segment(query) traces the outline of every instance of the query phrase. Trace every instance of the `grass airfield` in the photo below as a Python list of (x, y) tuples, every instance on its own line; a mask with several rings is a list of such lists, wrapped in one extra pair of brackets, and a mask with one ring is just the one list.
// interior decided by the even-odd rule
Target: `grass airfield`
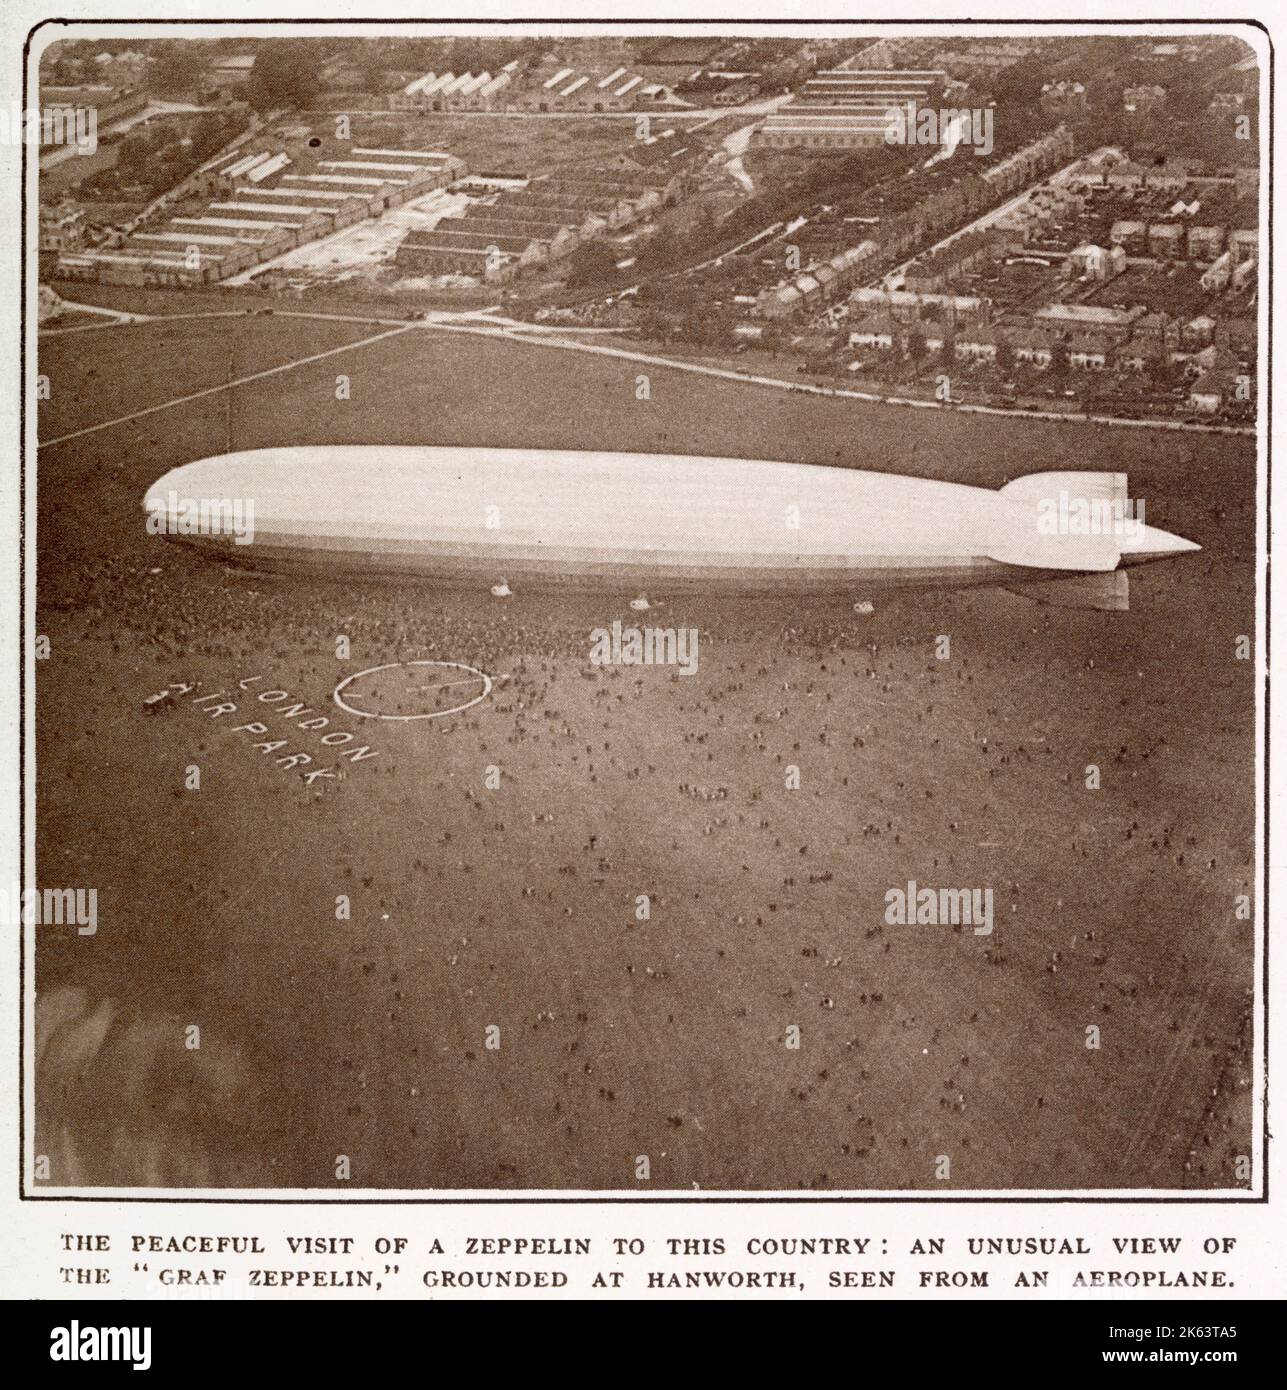
[[(36, 618), (54, 653), (37, 667), (37, 881), (99, 888), (98, 934), (43, 928), (37, 945), (37, 1151), (52, 1154), (51, 1186), (836, 1191), (1239, 1188), (1236, 1159), (1251, 1152), (1252, 925), (1234, 919), (1234, 895), (1254, 892), (1254, 675), (1233, 647), (1255, 624), (1255, 453), (1245, 439), (950, 415), (806, 397), (652, 368), (650, 401), (636, 400), (637, 363), (417, 329), (40, 450)], [(442, 443), (715, 454), (861, 466), (993, 487), (1025, 472), (1087, 468), (1124, 470), (1151, 523), (1200, 541), (1202, 553), (1132, 572), (1132, 612), (1112, 615), (1046, 607), (1004, 591), (878, 597), (870, 617), (833, 606), (654, 600), (644, 616), (618, 598), (440, 594), (420, 586), (240, 573), (144, 532), (141, 495), (169, 467), (226, 449), (314, 443)], [(374, 335), (372, 325), (264, 317), (134, 325), (44, 339), (40, 436), (47, 440)], [(331, 703), (336, 683), (364, 667), (414, 659), (465, 662), (504, 680), (460, 716), (402, 723), (349, 719)], [(354, 733), (373, 755), (309, 784), (240, 731), (271, 684)], [(591, 666), (589, 632), (613, 621), (699, 628), (699, 671)], [(907, 883), (993, 887), (996, 931), (885, 924), (885, 892)], [(227, 689), (237, 717), (205, 715), (194, 699)], [(145, 707), (170, 682), (194, 683), (193, 695)]]

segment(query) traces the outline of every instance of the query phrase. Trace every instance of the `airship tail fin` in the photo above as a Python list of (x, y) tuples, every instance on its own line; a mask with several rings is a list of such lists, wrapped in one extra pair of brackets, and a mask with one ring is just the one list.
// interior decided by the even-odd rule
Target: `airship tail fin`
[(1129, 575), (1125, 569), (1113, 571), (1083, 574), (1065, 579), (1021, 585), (1008, 586), (1013, 592), (1043, 603), (1066, 607), (1104, 611), (1129, 611)]
[(1020, 501), (1029, 500), (1038, 504), (1059, 498), (1061, 494), (1089, 502), (1104, 501), (1126, 504), (1128, 481), (1126, 473), (1082, 471), (1052, 471), (1021, 476), (1004, 485), (1000, 490), (1007, 499)]
[(1122, 550), (1121, 520), (1128, 516), (1127, 475), (1086, 471), (1063, 471), (1032, 474), (1012, 480), (999, 490), (1011, 512), (1005, 530), (995, 538), (989, 557), (1004, 563), (1036, 569), (1090, 572), (1113, 572), (1119, 566)]

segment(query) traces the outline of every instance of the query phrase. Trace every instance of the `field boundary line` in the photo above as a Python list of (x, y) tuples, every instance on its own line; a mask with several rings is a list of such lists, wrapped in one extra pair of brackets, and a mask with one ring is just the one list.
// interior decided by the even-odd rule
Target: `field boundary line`
[(407, 324), (349, 343), (266, 369), (128, 414), (50, 439), (38, 441), (38, 448), (46, 448), (158, 413), (174, 407), (224, 392), (346, 352), (351, 351), (406, 332), (417, 325)]

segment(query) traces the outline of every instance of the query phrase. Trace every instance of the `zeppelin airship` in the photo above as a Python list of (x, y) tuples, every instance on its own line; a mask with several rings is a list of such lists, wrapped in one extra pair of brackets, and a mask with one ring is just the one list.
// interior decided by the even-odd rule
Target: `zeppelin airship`
[[(713, 457), (466, 447), (319, 446), (271, 448), (230, 453), (189, 462), (163, 475), (145, 494), (149, 530), (212, 549), (223, 559), (268, 570), (315, 569), (412, 577), (504, 595), (539, 586), (577, 586), (655, 595), (682, 589), (742, 594), (826, 594), (861, 600), (890, 588), (1005, 586), (1063, 605), (1120, 610), (1129, 606), (1128, 567), (1201, 548), (1189, 540), (1145, 524), (1127, 497), (1126, 475), (1107, 472), (1042, 472), (1019, 477), (997, 490), (857, 469)], [(239, 534), (215, 520), (241, 514)]]

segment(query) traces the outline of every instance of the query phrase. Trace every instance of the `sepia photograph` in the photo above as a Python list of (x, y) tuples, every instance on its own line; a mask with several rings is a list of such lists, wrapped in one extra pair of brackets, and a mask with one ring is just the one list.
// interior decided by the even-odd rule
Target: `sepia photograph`
[(25, 455), (27, 867), (4, 904), (23, 962), (24, 1196), (392, 1198), (1134, 1198), (1262, 1200), (1265, 1188), (1263, 980), (1269, 189), (1267, 40), (1253, 25), (801, 23), (204, 24), (176, 5), (172, 23), (46, 23), (29, 36), (40, 140), (27, 139), (29, 447)]

